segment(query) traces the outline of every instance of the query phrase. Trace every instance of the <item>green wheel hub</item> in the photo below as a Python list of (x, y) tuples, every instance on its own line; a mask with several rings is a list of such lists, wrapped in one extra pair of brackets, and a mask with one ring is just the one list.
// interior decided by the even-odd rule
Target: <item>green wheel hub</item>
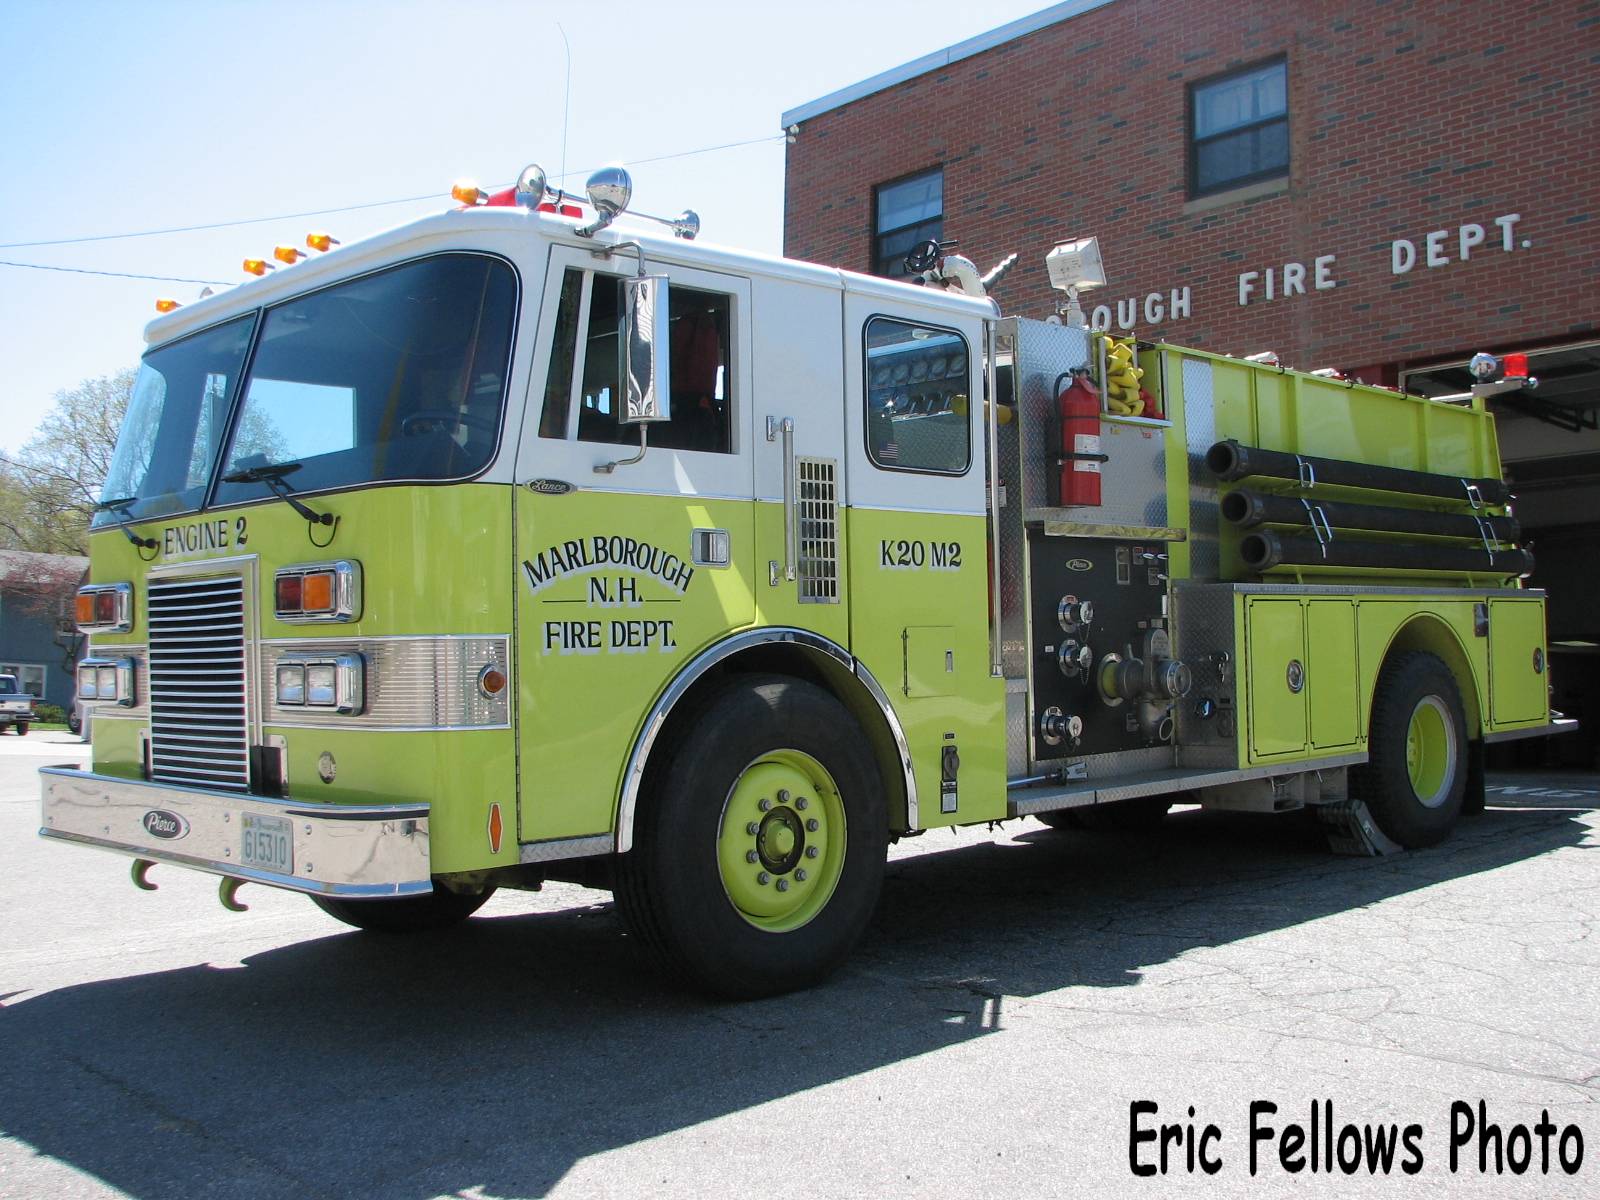
[(844, 863), (847, 831), (843, 804), (832, 776), (814, 757), (796, 749), (773, 750), (743, 768), (726, 799), (718, 832), (717, 856), (720, 879), (730, 902), (748, 923), (767, 932), (784, 932), (804, 926), (825, 908), (837, 885)]
[(1426, 807), (1435, 808), (1445, 802), (1451, 788), (1456, 757), (1456, 734), (1446, 709), (1438, 697), (1430, 695), (1422, 698), (1413, 710), (1408, 724), (1406, 740), (1406, 767), (1412, 788), (1419, 802)]

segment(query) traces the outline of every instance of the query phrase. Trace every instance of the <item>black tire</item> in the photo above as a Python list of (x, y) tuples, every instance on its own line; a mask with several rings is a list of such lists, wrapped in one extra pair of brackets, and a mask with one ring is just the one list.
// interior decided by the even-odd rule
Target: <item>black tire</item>
[(1122, 801), (1115, 803), (1055, 811), (1038, 815), (1039, 820), (1056, 830), (1127, 831), (1147, 830), (1156, 827), (1164, 820), (1174, 801), (1172, 797), (1163, 795)]
[(440, 930), (456, 925), (471, 916), (494, 894), (494, 887), (479, 893), (464, 894), (436, 885), (430, 894), (394, 898), (353, 900), (315, 895), (309, 897), (320, 909), (337, 920), (364, 931), (388, 934), (405, 934)]
[[(1468, 740), (1462, 702), (1452, 674), (1440, 659), (1426, 652), (1407, 652), (1388, 661), (1380, 672), (1372, 707), (1367, 763), (1350, 769), (1351, 797), (1365, 801), (1376, 825), (1389, 838), (1405, 848), (1420, 848), (1438, 844), (1450, 834), (1461, 814), (1469, 773)], [(1425, 708), (1431, 709), (1439, 731), (1438, 777), (1426, 796), (1420, 795), (1407, 760), (1414, 717)]]
[(18, 722), (15, 726), (15, 731), (18, 736), (26, 736), (29, 727), (27, 723)]
[[(791, 991), (820, 981), (846, 958), (870, 922), (881, 890), (887, 847), (887, 823), (883, 786), (866, 739), (847, 710), (822, 688), (776, 675), (735, 678), (683, 721), (682, 734), (659, 767), (653, 764), (635, 821), (633, 848), (618, 859), (615, 896), (629, 928), (667, 975), (701, 991), (728, 998), (752, 998)], [(822, 878), (836, 878), (817, 909), (795, 927), (764, 928), (736, 905), (718, 856), (735, 851), (755, 823), (735, 828), (754, 772), (770, 769), (779, 756), (807, 757), (831, 778), (832, 796), (824, 801), (819, 788), (814, 814), (830, 817), (821, 833), (795, 833), (794, 863), (753, 863), (751, 879), (790, 892), (790, 904)], [(797, 818), (780, 791), (778, 804), (762, 820)], [(793, 870), (814, 864), (811, 877)], [(766, 853), (765, 840), (751, 842)]]
[(72, 734), (77, 735), (81, 733), (81, 717), (75, 712), (69, 716), (67, 724), (69, 730)]

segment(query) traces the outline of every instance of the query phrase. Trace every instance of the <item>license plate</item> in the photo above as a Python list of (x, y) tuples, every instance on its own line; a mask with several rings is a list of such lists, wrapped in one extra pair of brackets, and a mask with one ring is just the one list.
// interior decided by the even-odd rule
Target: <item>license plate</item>
[(248, 813), (242, 814), (242, 830), (241, 865), (271, 872), (285, 874), (293, 874), (292, 822), (287, 818)]

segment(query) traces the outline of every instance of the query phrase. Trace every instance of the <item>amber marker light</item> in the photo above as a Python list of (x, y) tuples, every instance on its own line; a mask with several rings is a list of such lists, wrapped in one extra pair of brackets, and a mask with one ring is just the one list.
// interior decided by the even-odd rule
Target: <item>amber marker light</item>
[(305, 574), (301, 580), (302, 611), (309, 614), (331, 612), (334, 607), (334, 573), (330, 571), (320, 571)]
[(481, 204), (487, 199), (487, 195), (474, 183), (470, 181), (459, 181), (451, 188), (451, 197), (463, 205), (473, 206)]
[(95, 621), (95, 597), (93, 593), (80, 592), (75, 599), (75, 616), (77, 624), (81, 626), (93, 625)]
[(507, 678), (503, 671), (496, 665), (492, 663), (483, 667), (478, 676), (478, 685), (481, 692), (486, 698), (494, 699), (506, 688)]
[(341, 244), (339, 240), (334, 238), (326, 232), (314, 232), (307, 235), (306, 240), (307, 246), (320, 252), (327, 252), (330, 248)]
[(248, 273), (258, 276), (264, 276), (267, 270), (275, 269), (275, 265), (262, 259), (246, 258), (243, 262), (243, 269)]
[(169, 313), (173, 311), (180, 306), (176, 300), (164, 298), (155, 300), (155, 307), (157, 312), (162, 314)]
[(308, 255), (296, 247), (285, 245), (279, 245), (274, 248), (273, 255), (279, 261), (287, 264), (291, 264)]

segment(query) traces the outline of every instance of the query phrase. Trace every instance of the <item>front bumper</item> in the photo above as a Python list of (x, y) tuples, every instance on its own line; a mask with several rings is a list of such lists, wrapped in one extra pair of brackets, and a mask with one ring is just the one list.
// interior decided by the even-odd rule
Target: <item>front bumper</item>
[[(64, 767), (42, 768), (42, 836), (300, 892), (347, 898), (372, 898), (430, 893), (429, 808), (427, 804), (351, 806), (278, 799), (116, 778)], [(245, 816), (289, 820), (293, 853), (286, 871), (267, 870), (242, 864)], [(166, 832), (161, 838), (148, 830), (151, 824)]]

